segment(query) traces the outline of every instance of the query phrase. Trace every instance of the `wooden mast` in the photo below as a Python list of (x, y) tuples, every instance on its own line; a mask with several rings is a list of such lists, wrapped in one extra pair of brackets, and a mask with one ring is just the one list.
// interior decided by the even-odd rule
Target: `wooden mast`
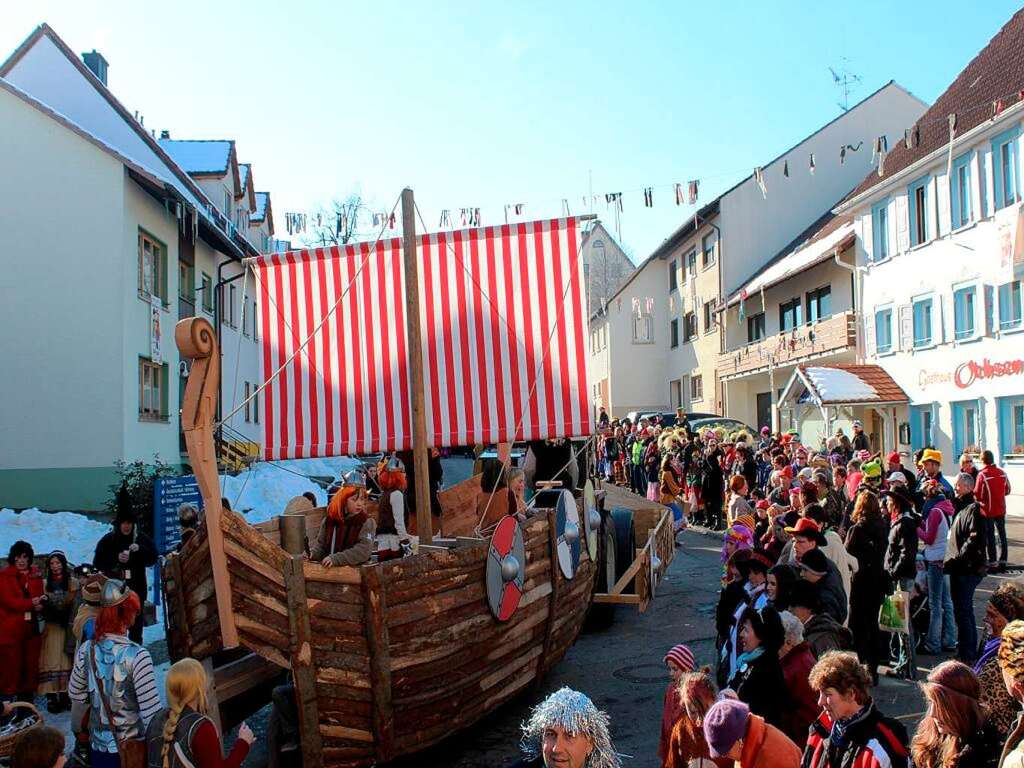
[(181, 358), (192, 360), (181, 407), (181, 427), (184, 434), (188, 455), (202, 496), (222, 642), (224, 648), (234, 648), (239, 644), (232, 606), (229, 579), (224, 549), (223, 532), (221, 528), (222, 508), (215, 447), (214, 429), (219, 377), (219, 353), (217, 339), (212, 325), (205, 318), (193, 317), (180, 320), (175, 326), (175, 339)]
[(419, 289), (414, 197), (411, 188), (404, 188), (401, 195), (403, 230), (403, 251), (406, 288), (406, 310), (411, 391), (414, 468), (417, 532), (421, 544), (431, 544), (433, 523), (432, 519), (424, 395), (422, 348), (420, 324)]

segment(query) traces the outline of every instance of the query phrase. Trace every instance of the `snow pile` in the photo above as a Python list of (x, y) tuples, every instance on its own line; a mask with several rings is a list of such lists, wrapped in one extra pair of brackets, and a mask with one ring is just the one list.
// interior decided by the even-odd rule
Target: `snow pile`
[(875, 389), (853, 373), (843, 369), (819, 367), (807, 367), (804, 371), (823, 401), (834, 402), (872, 400), (878, 398), (878, 393)]
[(5, 557), (9, 546), (19, 539), (30, 543), (38, 556), (58, 549), (64, 551), (69, 561), (75, 564), (92, 562), (96, 544), (102, 536), (112, 529), (108, 523), (98, 522), (82, 514), (71, 512), (43, 512), (36, 508), (31, 508), (18, 513), (11, 509), (0, 509), (0, 531), (4, 532), (0, 540), (0, 557)]
[(260, 462), (253, 464), (250, 469), (235, 476), (226, 475), (221, 478), (222, 496), (227, 497), (233, 510), (243, 513), (249, 523), (263, 522), (282, 513), (289, 500), (307, 491), (313, 492), (316, 496), (318, 505), (326, 505), (326, 491), (307, 477), (311, 476), (337, 478), (358, 465), (358, 460), (345, 457), (317, 459), (303, 459), (272, 463)]

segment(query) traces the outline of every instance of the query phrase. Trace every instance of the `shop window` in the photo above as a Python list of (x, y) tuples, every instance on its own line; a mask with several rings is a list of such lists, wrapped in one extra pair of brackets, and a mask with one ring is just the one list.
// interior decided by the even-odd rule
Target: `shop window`
[(925, 348), (932, 345), (932, 298), (924, 298), (913, 301), (913, 345), (915, 349)]
[(979, 431), (979, 419), (980, 409), (978, 400), (972, 400), (952, 403), (953, 437), (954, 459), (965, 453), (975, 454), (980, 452), (980, 447), (978, 441)]
[(1019, 329), (1022, 325), (1022, 284), (1019, 279), (999, 286), (998, 300), (999, 306), (999, 330), (1004, 331)]
[(999, 432), (1000, 436), (1000, 451), (1003, 458), (1024, 458), (1024, 396), (997, 398)]
[(761, 312), (747, 318), (747, 325), (748, 343), (752, 343), (764, 339), (765, 335), (765, 314)]
[(889, 308), (875, 312), (875, 332), (876, 354), (886, 354), (892, 352), (892, 309)]
[(954, 337), (958, 341), (974, 338), (976, 331), (976, 324), (975, 320), (976, 308), (977, 287), (973, 285), (955, 290), (954, 293)]

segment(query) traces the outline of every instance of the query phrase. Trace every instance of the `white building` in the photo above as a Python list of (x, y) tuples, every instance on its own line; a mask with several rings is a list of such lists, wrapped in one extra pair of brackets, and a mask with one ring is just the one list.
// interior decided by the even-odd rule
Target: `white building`
[[(0, 221), (5, 236), (0, 251), (0, 284), (4, 298), (4, 321), (0, 326), (0, 349), (10, 368), (0, 382), (3, 419), (0, 443), (0, 506), (87, 509), (100, 507), (107, 496), (115, 460), (160, 460), (177, 466), (182, 460), (178, 407), (183, 381), (172, 329), (179, 318), (202, 312), (212, 321), (222, 315), (223, 382), (222, 409), (226, 412), (259, 381), (251, 277), (242, 301), (242, 277), (228, 285), (219, 308), (214, 289), (219, 281), (242, 275), (241, 259), (255, 254), (273, 232), (268, 197), (260, 208), (249, 169), (242, 178), (231, 144), (228, 187), (213, 177), (200, 181), (190, 176), (106, 87), (106, 63), (98, 53), (86, 54), (94, 71), (85, 65), (49, 27), (42, 25), (0, 67), (0, 179)], [(258, 441), (257, 409), (253, 407), (233, 420), (242, 442)], [(230, 194), (211, 195), (216, 182)]]
[(613, 417), (635, 410), (664, 410), (681, 405), (688, 410), (729, 413), (718, 377), (719, 356), (724, 350), (718, 319), (721, 302), (791, 244), (862, 180), (871, 166), (871, 144), (878, 135), (902, 136), (903, 127), (917, 119), (927, 106), (896, 83), (890, 82), (691, 215), (666, 239), (608, 301), (605, 313), (592, 317), (590, 331), (601, 340), (591, 357), (591, 375)]
[(635, 270), (635, 266), (612, 235), (606, 229), (600, 221), (586, 231), (581, 239), (580, 250), (586, 280), (588, 304), (591, 313), (599, 310), (607, 301), (609, 297), (617, 291)]
[[(992, 448), (1019, 493), (1024, 489), (1024, 342), (1021, 289), (1024, 224), (1021, 219), (1022, 132), (1024, 101), (1017, 89), (1024, 78), (1019, 52), (1024, 44), (1024, 14), (1022, 10), (994, 37), (918, 122), (908, 122), (906, 138), (892, 143), (880, 171), (871, 174), (835, 212), (854, 217), (857, 234), (856, 255), (862, 288), (867, 362), (881, 363), (908, 395), (912, 403), (901, 424), (900, 441), (907, 450), (933, 445), (943, 451), (945, 472), (954, 472), (960, 453), (976, 454), (980, 448)], [(956, 134), (950, 143), (950, 121)]]

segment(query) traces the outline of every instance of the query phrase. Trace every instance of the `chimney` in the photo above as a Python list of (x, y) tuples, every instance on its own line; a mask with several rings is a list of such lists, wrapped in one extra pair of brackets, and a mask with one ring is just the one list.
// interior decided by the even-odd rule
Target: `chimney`
[(161, 131), (160, 138), (162, 140), (168, 140), (171, 138), (169, 130), (165, 129)]
[(106, 86), (107, 84), (107, 77), (108, 63), (104, 57), (94, 49), (91, 52), (82, 54), (83, 61), (92, 73)]

